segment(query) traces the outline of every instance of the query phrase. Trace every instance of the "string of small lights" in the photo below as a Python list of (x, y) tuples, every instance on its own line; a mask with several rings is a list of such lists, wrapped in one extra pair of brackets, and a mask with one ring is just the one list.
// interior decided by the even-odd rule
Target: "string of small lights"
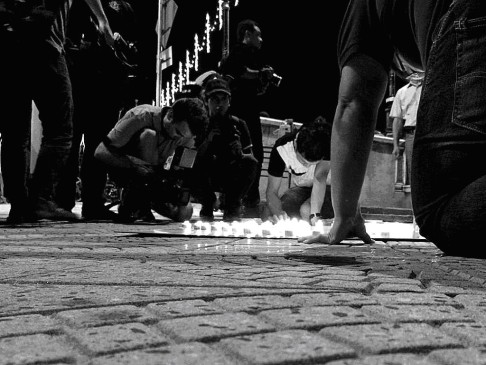
[(222, 0), (218, 0), (218, 4), (215, 15), (212, 18), (208, 12), (206, 15), (205, 28), (202, 34), (195, 33), (192, 50), (186, 49), (185, 61), (178, 61), (177, 73), (173, 73), (169, 76), (169, 80), (165, 83), (165, 87), (158, 85), (156, 86), (161, 88), (160, 101), (161, 106), (165, 106), (169, 105), (174, 101), (176, 93), (182, 91), (185, 85), (190, 84), (191, 71), (198, 72), (200, 65), (200, 54), (203, 52), (207, 54), (211, 54), (211, 37), (214, 31), (220, 31), (223, 27), (223, 4), (235, 7), (239, 4), (239, 0), (235, 0), (231, 2)]

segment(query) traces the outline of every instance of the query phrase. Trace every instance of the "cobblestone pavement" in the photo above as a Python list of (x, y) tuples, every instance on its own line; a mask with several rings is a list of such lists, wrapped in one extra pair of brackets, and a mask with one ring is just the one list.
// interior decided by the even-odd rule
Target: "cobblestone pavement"
[(16, 227), (0, 225), (0, 364), (81, 364), (100, 365), (123, 364), (195, 364), (199, 365), (242, 364), (486, 364), (486, 267), (482, 260), (445, 257), (431, 244), (425, 241), (379, 242), (366, 246), (356, 242), (335, 246), (319, 245), (305, 246), (292, 239), (194, 238), (152, 235), (153, 229), (178, 230), (177, 224), (159, 220), (158, 224), (62, 223), (41, 223)]

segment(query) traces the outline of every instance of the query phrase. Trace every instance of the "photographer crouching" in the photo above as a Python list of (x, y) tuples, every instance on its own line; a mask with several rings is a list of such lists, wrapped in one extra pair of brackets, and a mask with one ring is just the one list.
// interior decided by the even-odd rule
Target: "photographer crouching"
[(223, 219), (227, 221), (240, 220), (242, 213), (242, 199), (247, 193), (255, 177), (258, 163), (252, 153), (252, 143), (249, 131), (245, 121), (229, 114), (231, 94), (227, 81), (221, 78), (213, 78), (206, 83), (203, 91), (209, 114), (209, 124), (207, 136), (198, 150), (198, 156), (196, 164), (194, 181), (199, 181), (193, 192), (200, 201), (202, 205), (200, 216), (203, 220), (210, 220), (214, 218), (213, 211), (216, 207), (216, 192), (221, 192), (224, 196)]
[(193, 208), (189, 201), (189, 190), (185, 188), (187, 170), (191, 170), (196, 154), (194, 148), (201, 139), (207, 126), (207, 114), (203, 102), (196, 98), (182, 98), (173, 103), (171, 107), (159, 107), (148, 105), (140, 105), (129, 110), (118, 122), (99, 145), (95, 152), (95, 157), (108, 166), (110, 176), (117, 185), (123, 188), (122, 200), (118, 208), (119, 218), (122, 222), (132, 222), (137, 220), (154, 221), (152, 209), (161, 215), (180, 222), (191, 219)]

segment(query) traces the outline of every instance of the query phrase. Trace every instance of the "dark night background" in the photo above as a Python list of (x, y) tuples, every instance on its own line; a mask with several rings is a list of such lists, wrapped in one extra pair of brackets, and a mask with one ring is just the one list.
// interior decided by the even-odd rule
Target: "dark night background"
[[(234, 44), (237, 23), (246, 18), (252, 18), (258, 22), (262, 31), (263, 41), (263, 51), (268, 62), (283, 79), (279, 88), (272, 88), (265, 98), (265, 109), (271, 117), (279, 119), (292, 118), (302, 123), (321, 114), (331, 123), (336, 105), (339, 73), (336, 57), (336, 43), (339, 25), (348, 1), (331, 2), (319, 2), (320, 11), (314, 2), (290, 3), (273, 0), (240, 0), (238, 6), (231, 6), (230, 15), (230, 46)], [(166, 82), (173, 72), (177, 74), (179, 60), (184, 61), (186, 49), (192, 52), (195, 33), (201, 38), (205, 28), (206, 12), (215, 20), (218, 1), (176, 0), (178, 9), (168, 43), (173, 48), (174, 64), (163, 72), (162, 76)], [(144, 89), (148, 94), (146, 98), (152, 97), (155, 92), (155, 70), (157, 37), (155, 32), (158, 4), (157, 0), (132, 0), (131, 3), (139, 18), (139, 47), (143, 55), (143, 66), (147, 79)], [(216, 68), (221, 57), (222, 31), (214, 30), (211, 37), (212, 52), (208, 55), (204, 51), (200, 53), (200, 72)], [(198, 75), (192, 71), (191, 80)]]
[[(235, 42), (236, 26), (239, 21), (248, 18), (256, 20), (261, 27), (263, 39), (263, 52), (268, 62), (283, 79), (279, 88), (272, 88), (263, 99), (264, 108), (272, 118), (282, 119), (291, 118), (300, 122), (306, 122), (320, 115), (332, 122), (336, 105), (339, 80), (339, 71), (337, 63), (336, 46), (339, 27), (349, 0), (326, 2), (305, 2), (285, 3), (275, 0), (240, 0), (238, 6), (231, 5), (230, 16), (230, 48)], [(173, 73), (178, 73), (178, 61), (185, 61), (186, 49), (192, 53), (195, 33), (201, 38), (204, 32), (207, 13), (214, 21), (218, 5), (218, 0), (176, 0), (178, 9), (168, 43), (173, 48), (174, 64), (163, 72), (162, 76), (165, 83)], [(142, 102), (150, 102), (155, 99), (155, 75), (157, 35), (155, 31), (158, 8), (158, 0), (129, 0), (139, 19), (139, 47), (143, 55), (142, 68), (145, 75)], [(211, 53), (200, 52), (200, 68), (198, 74), (191, 69), (191, 80), (195, 79), (199, 73), (216, 68), (221, 58), (223, 31), (215, 30), (211, 36)], [(384, 103), (378, 121), (377, 129), (385, 132), (385, 107)], [(403, 85), (403, 81), (396, 80), (396, 89)]]

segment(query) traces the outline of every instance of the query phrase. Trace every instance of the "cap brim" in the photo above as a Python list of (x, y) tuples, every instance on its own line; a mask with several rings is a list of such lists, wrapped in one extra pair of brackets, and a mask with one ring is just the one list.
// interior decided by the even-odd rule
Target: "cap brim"
[(210, 96), (214, 94), (220, 92), (218, 93), (223, 93), (228, 95), (231, 96), (231, 92), (225, 89), (215, 89), (208, 92), (204, 94), (209, 97)]

